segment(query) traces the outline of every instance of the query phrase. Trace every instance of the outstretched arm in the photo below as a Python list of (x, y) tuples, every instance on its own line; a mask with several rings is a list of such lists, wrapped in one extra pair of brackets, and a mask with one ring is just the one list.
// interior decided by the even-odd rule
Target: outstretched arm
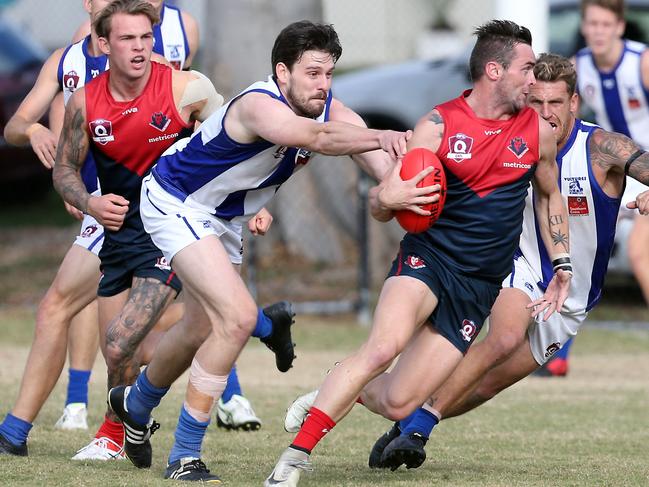
[(543, 319), (547, 320), (553, 312), (560, 311), (568, 294), (572, 269), (570, 257), (568, 218), (565, 204), (557, 184), (558, 176), (558, 169), (556, 163), (556, 142), (551, 128), (547, 122), (540, 120), (541, 156), (533, 180), (536, 198), (535, 208), (542, 238), (549, 256), (552, 261), (555, 273), (542, 299), (533, 302), (527, 307), (535, 307), (534, 317), (545, 311)]
[(348, 155), (382, 149), (395, 159), (404, 155), (406, 147), (406, 133), (402, 132), (369, 129), (357, 126), (347, 122), (332, 120), (321, 124), (310, 118), (296, 115), (287, 105), (265, 94), (252, 92), (245, 95), (232, 104), (225, 120), (226, 129), (233, 139), (241, 143), (248, 143), (263, 139), (283, 146), (304, 148), (324, 155)]

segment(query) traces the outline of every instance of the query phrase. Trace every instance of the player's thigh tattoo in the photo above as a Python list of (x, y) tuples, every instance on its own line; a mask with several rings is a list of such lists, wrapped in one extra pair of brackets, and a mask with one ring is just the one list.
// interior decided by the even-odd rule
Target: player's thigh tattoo
[(106, 339), (108, 347), (118, 349), (125, 358), (133, 356), (137, 347), (155, 324), (177, 293), (174, 289), (153, 278), (137, 278), (133, 279), (133, 284), (126, 303), (120, 314), (113, 322), (108, 330)]

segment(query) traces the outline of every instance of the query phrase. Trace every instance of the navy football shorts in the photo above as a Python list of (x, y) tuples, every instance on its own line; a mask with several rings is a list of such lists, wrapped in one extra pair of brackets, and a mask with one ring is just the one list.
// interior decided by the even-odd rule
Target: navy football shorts
[(181, 282), (158, 248), (149, 239), (149, 243), (129, 246), (105, 241), (99, 254), (101, 262), (100, 268), (102, 272), (97, 294), (103, 297), (110, 297), (132, 287), (133, 277), (148, 278), (153, 278), (173, 288), (178, 294), (182, 288)]
[(405, 238), (401, 243), (400, 250), (393, 264), (388, 276), (407, 276), (415, 278), (426, 284), (438, 299), (438, 304), (428, 320), (435, 330), (448, 340), (464, 354), (477, 336), (490, 312), (500, 290), (501, 286), (494, 283), (461, 274), (448, 268), (430, 247)]

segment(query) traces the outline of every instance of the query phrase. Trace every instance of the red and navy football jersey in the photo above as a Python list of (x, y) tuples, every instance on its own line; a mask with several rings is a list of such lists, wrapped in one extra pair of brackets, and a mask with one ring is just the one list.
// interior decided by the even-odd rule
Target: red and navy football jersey
[(172, 88), (172, 68), (152, 61), (151, 75), (142, 94), (131, 101), (121, 102), (114, 99), (109, 90), (110, 69), (85, 86), (87, 128), (91, 142), (90, 146), (96, 161), (98, 176), (103, 194), (113, 193), (122, 196), (131, 202), (123, 227), (117, 232), (106, 231), (106, 242), (133, 244), (148, 241), (148, 236), (143, 228), (139, 213), (139, 205), (141, 182), (163, 152), (175, 142), (185, 130), (190, 135), (192, 126), (184, 121), (175, 106)]
[(514, 253), (518, 245), (528, 187), (539, 158), (539, 122), (537, 113), (527, 107), (506, 120), (479, 119), (465, 101), (468, 91), (461, 96), (436, 107), (444, 121), (444, 132), (437, 154), (444, 166), (447, 183), (447, 198), (439, 220), (427, 232), (407, 237), (421, 240), (451, 268), (461, 273), (500, 284), (510, 271)]

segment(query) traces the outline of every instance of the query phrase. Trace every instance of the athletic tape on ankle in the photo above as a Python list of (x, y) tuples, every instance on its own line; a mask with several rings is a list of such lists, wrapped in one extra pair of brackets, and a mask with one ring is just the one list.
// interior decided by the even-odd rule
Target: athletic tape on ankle
[(209, 422), (211, 418), (212, 410), (215, 402), (212, 402), (212, 406), (208, 412), (204, 412), (197, 409), (193, 408), (185, 401), (183, 406), (184, 406), (185, 411), (197, 421), (203, 423)]

